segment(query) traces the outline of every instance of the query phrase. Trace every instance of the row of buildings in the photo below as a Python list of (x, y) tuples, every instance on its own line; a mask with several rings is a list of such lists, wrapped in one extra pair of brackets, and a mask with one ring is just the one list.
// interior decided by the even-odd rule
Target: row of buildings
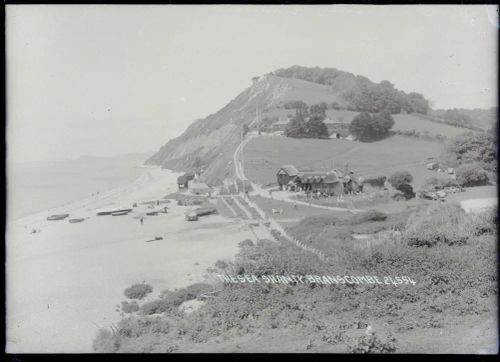
[(302, 190), (303, 191), (319, 192), (325, 194), (333, 196), (341, 196), (344, 192), (344, 184), (345, 180), (340, 172), (333, 170), (329, 172), (316, 172), (300, 171), (292, 165), (284, 165), (277, 171), (277, 181), (281, 189), (288, 189), (294, 191)]

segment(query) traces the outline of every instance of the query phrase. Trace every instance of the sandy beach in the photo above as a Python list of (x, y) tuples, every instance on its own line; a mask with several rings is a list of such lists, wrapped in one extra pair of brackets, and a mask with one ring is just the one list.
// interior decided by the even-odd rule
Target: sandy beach
[[(20, 219), (8, 221), (6, 234), (7, 282), (7, 336), (6, 351), (10, 353), (55, 352), (92, 352), (91, 343), (98, 329), (121, 319), (115, 306), (125, 299), (122, 290), (136, 282), (146, 281), (154, 287), (153, 295), (158, 295), (162, 290), (182, 287), (207, 279), (206, 270), (217, 261), (232, 258), (238, 249), (238, 243), (247, 238), (254, 239), (254, 234), (238, 220), (212, 215), (195, 222), (185, 222), (184, 214), (189, 207), (179, 206), (174, 202), (167, 204), (169, 213), (145, 217), (142, 225), (137, 217), (151, 210), (141, 204), (126, 216), (96, 216), (96, 210), (113, 205), (131, 206), (135, 202), (161, 199), (177, 189), (176, 180), (178, 174), (156, 168), (145, 168), (144, 174), (131, 184), (72, 203)], [(45, 217), (59, 213), (69, 213), (71, 218), (85, 218), (85, 222), (72, 224), (65, 220), (48, 222)], [(161, 235), (164, 240), (147, 241)], [(40, 229), (39, 233), (31, 234), (32, 229)]]

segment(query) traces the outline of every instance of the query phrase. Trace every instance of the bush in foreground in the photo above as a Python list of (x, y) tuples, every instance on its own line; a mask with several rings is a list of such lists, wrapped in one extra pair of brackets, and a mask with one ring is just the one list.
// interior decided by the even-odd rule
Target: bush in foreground
[(471, 216), (467, 215), (463, 209), (456, 203), (450, 204), (436, 204), (427, 209), (420, 210), (411, 216), (407, 223), (404, 237), (410, 246), (426, 246), (430, 247), (438, 244), (455, 245), (462, 245), (468, 242), (475, 234), (474, 228), (470, 226), (472, 222)]
[(153, 291), (153, 289), (149, 284), (141, 283), (137, 283), (125, 289), (124, 294), (127, 298), (132, 299), (137, 299), (142, 300), (145, 296)]

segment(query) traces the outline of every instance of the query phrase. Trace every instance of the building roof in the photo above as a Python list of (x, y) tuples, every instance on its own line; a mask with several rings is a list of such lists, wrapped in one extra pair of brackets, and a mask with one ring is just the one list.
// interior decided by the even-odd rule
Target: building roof
[(289, 176), (295, 176), (299, 174), (299, 171), (294, 167), (296, 166), (290, 165), (283, 165), (280, 169), (280, 170), (284, 170)]
[(332, 171), (333, 172), (300, 172), (297, 177), (299, 178), (302, 183), (336, 183), (340, 182), (340, 179), (336, 172)]

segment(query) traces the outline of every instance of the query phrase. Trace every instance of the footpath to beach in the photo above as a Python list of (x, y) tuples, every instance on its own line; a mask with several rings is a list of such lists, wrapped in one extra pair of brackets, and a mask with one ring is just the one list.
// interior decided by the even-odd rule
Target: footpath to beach
[[(144, 174), (134, 183), (57, 208), (9, 222), (6, 235), (7, 281), (6, 351), (10, 353), (53, 352), (92, 352), (91, 343), (98, 329), (117, 322), (120, 318), (115, 306), (125, 299), (122, 291), (133, 283), (145, 281), (154, 287), (153, 297), (165, 289), (179, 288), (207, 279), (206, 270), (218, 260), (230, 259), (237, 253), (239, 241), (256, 238), (251, 229), (243, 226), (237, 219), (213, 215), (193, 223), (185, 221), (184, 214), (188, 208), (170, 202), (168, 213), (145, 217), (146, 206), (140, 206), (127, 216), (96, 216), (97, 209), (114, 205), (130, 206), (135, 202), (159, 199), (177, 189), (176, 182), (177, 174), (156, 168), (146, 168)], [(59, 213), (69, 213), (71, 217), (87, 218), (81, 223), (72, 224), (65, 220), (48, 222), (46, 216)], [(158, 235), (164, 239), (147, 242)], [(40, 233), (30, 234), (32, 229), (39, 229)], [(144, 215), (144, 224), (137, 218)]]

